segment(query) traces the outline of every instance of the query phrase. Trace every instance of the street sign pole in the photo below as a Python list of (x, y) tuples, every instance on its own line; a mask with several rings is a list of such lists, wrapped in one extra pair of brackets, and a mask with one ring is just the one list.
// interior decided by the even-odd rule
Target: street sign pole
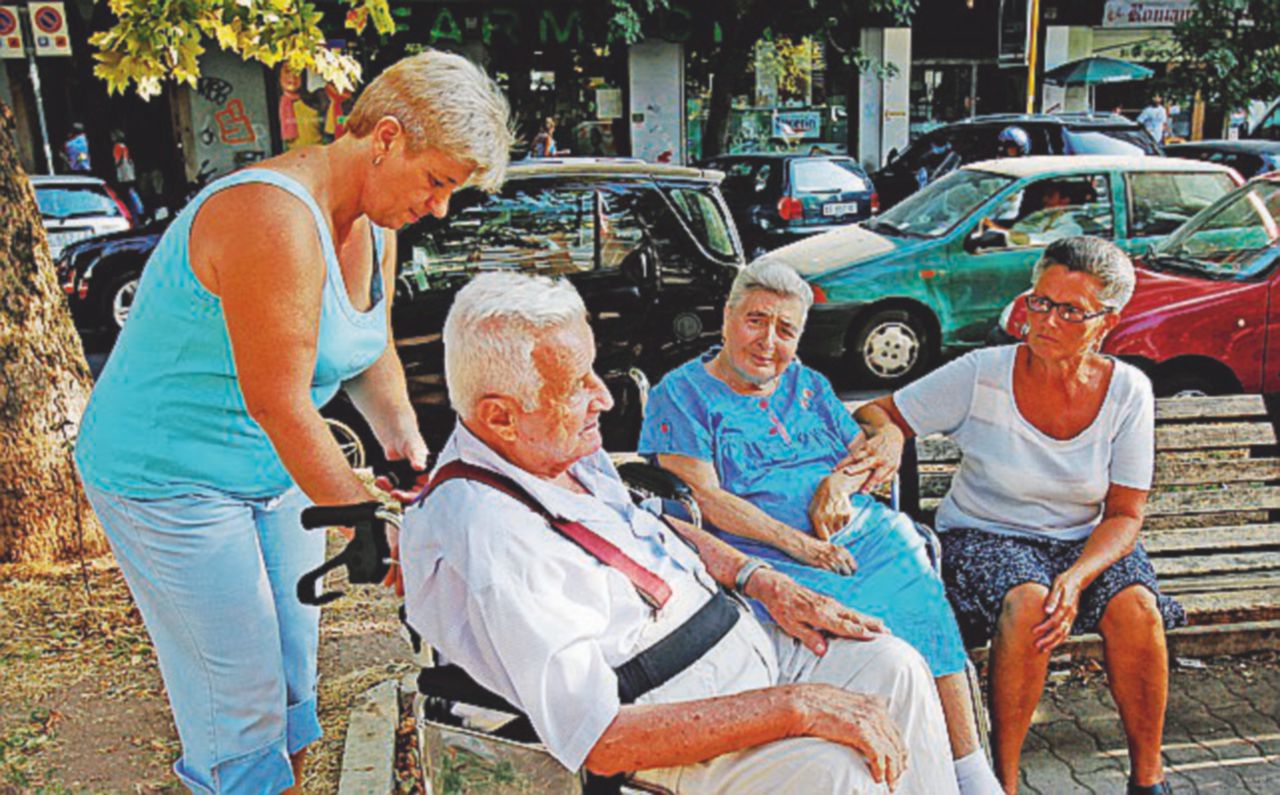
[(1030, 0), (1029, 7), (1027, 59), (1028, 57), (1028, 71), (1026, 109), (1027, 114), (1035, 114), (1036, 74), (1036, 70), (1038, 54), (1039, 15), (1039, 0)]
[(33, 30), (30, 23), (29, 14), (20, 12), (18, 15), (25, 32), (28, 43), (24, 47), (26, 53), (29, 69), (29, 74), (33, 91), (46, 164), (46, 170), (49, 175), (55, 174), (55, 167), (44, 109), (40, 78), (35, 55)]

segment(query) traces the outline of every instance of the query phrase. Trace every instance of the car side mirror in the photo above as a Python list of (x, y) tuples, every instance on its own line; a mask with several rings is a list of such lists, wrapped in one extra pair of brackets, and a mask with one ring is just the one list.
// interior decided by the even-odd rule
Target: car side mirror
[(1007, 247), (1008, 243), (1005, 235), (996, 229), (979, 229), (965, 237), (963, 245), (966, 252), (973, 254), (986, 249), (1001, 248)]

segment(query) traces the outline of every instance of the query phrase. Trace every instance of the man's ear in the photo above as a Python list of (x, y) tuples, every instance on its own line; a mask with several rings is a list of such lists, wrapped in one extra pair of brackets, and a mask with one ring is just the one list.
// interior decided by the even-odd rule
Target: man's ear
[(496, 395), (489, 395), (480, 399), (474, 411), (474, 416), (477, 423), (491, 434), (505, 441), (514, 441), (516, 437), (516, 421), (520, 407), (515, 400), (508, 396)]
[(371, 144), (374, 148), (374, 156), (387, 154), (395, 140), (405, 134), (403, 127), (398, 119), (393, 116), (383, 116), (375, 125), (371, 138)]

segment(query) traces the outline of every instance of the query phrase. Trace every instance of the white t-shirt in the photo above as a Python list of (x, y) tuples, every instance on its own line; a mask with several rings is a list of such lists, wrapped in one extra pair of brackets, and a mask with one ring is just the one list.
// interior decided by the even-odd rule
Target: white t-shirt
[(917, 435), (943, 433), (962, 449), (963, 459), (935, 519), (938, 532), (967, 527), (1000, 533), (1074, 541), (1086, 538), (1101, 520), (1107, 491), (1112, 484), (1143, 490), (1151, 488), (1154, 463), (1154, 402), (1149, 380), (1140, 370), (1117, 359), (1104, 401), (1093, 423), (1072, 439), (1058, 440), (1044, 434), (1019, 413), (1013, 394), (1013, 372), (1019, 345), (983, 349), (967, 354), (902, 389), (893, 395), (897, 408)]

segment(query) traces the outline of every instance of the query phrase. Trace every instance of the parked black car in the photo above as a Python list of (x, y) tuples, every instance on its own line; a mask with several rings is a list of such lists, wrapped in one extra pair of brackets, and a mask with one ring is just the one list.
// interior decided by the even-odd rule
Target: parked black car
[(750, 260), (768, 251), (818, 233), (866, 219), (878, 210), (878, 199), (871, 180), (861, 166), (849, 156), (762, 154), (725, 155), (704, 161), (701, 166), (725, 172), (721, 190), (730, 209)]
[(1177, 144), (1169, 144), (1164, 147), (1167, 156), (1210, 161), (1226, 165), (1234, 169), (1246, 179), (1280, 169), (1280, 140), (1206, 140)]
[(127, 318), (143, 266), (171, 219), (165, 219), (146, 226), (85, 239), (63, 247), (55, 262), (59, 282), (67, 296), (76, 327), (82, 331), (118, 331)]
[(998, 137), (1009, 126), (1021, 127), (1030, 137), (1031, 155), (1144, 155), (1161, 155), (1161, 149), (1140, 124), (1120, 115), (1108, 114), (1001, 114), (980, 116), (935, 129), (916, 139), (900, 154), (890, 152), (889, 163), (872, 175), (882, 209), (888, 209), (930, 182), (963, 165), (1000, 156)]
[[(722, 308), (732, 281), (743, 263), (742, 249), (718, 186), (721, 173), (623, 160), (545, 159), (512, 164), (502, 192), (490, 196), (472, 188), (455, 194), (447, 219), (426, 218), (398, 233), (399, 268), (392, 323), (412, 398), (432, 447), (437, 450), (452, 426), (443, 376), (442, 324), (455, 292), (478, 272), (501, 270), (566, 277), (578, 287), (588, 308), (598, 347), (597, 369), (612, 389), (618, 406), (602, 421), (607, 445), (620, 449), (634, 448), (640, 423), (640, 382), (656, 379), (711, 345), (719, 336)], [(71, 284), (72, 306), (78, 322), (101, 323), (97, 311), (111, 293), (97, 293), (97, 284), (136, 279), (163, 229), (153, 227), (124, 236), (86, 241), (65, 254), (59, 265), (64, 285)], [(363, 444), (366, 461), (379, 463), (380, 454), (365, 423), (341, 397), (326, 409), (326, 415), (351, 427), (349, 444)]]

